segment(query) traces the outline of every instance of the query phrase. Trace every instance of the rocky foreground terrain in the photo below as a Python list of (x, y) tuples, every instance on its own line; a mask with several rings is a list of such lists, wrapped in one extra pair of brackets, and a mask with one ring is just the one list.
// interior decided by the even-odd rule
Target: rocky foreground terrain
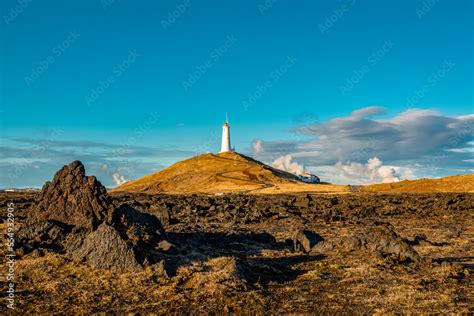
[[(108, 194), (103, 186), (93, 177), (87, 177), (81, 162), (75, 162), (58, 171), (53, 180), (45, 185), (41, 194), (0, 194), (2, 209), (14, 202), (15, 228), (15, 307), (17, 313), (49, 313), (56, 312), (83, 313), (106, 312), (175, 313), (199, 312), (208, 313), (341, 313), (474, 312), (474, 194), (465, 193), (383, 194), (372, 193), (267, 195), (155, 195), (120, 193)], [(7, 229), (7, 212), (2, 212), (2, 232)], [(7, 297), (8, 285), (2, 277), (2, 296)], [(0, 310), (2, 314), (11, 311), (2, 303)], [(3, 258), (8, 248), (2, 247)]]

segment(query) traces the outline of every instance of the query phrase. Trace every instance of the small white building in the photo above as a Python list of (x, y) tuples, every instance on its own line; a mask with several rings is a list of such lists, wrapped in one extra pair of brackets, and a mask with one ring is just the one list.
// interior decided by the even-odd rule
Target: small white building
[(220, 153), (232, 151), (231, 143), (230, 138), (230, 125), (229, 127), (227, 112), (226, 115), (226, 120), (224, 124), (223, 123), (222, 136), (221, 148)]
[(320, 178), (317, 176), (316, 175), (305, 172), (301, 174), (297, 177), (302, 181), (308, 183), (320, 183)]

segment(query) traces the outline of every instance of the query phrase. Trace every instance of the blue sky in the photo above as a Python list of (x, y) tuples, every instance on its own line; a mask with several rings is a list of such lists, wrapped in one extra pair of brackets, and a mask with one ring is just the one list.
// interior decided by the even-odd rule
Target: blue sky
[[(236, 150), (288, 169), (293, 164), (301, 165), (333, 182), (359, 183), (472, 172), (473, 76), (473, 2), (468, 0), (408, 1), (347, 0), (343, 1), (158, 1), (100, 0), (70, 1), (24, 0), (5, 0), (0, 3), (0, 86), (1, 128), (0, 187), (41, 186), (58, 168), (74, 159), (84, 160), (88, 173), (96, 174), (107, 187), (124, 179), (137, 178), (195, 154), (219, 149), (220, 127), (227, 111), (230, 115), (232, 139)], [(412, 154), (392, 153), (389, 148), (396, 148)], [(382, 163), (367, 162), (375, 156)], [(352, 112), (367, 108), (361, 116)], [(426, 147), (428, 134), (434, 143)], [(341, 133), (341, 127), (351, 134)]]

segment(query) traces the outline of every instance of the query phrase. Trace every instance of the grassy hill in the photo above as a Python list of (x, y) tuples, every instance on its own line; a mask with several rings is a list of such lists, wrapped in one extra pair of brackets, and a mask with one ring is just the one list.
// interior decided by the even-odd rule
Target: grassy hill
[(378, 192), (407, 192), (405, 193), (414, 192), (474, 192), (474, 174), (468, 174), (464, 175), (458, 175), (446, 177), (438, 179), (430, 179), (404, 180), (399, 182), (378, 184), (363, 186), (361, 191)]
[(124, 192), (158, 194), (156, 193), (178, 194), (201, 193), (249, 193), (262, 194), (304, 192), (340, 192), (348, 190), (346, 186), (325, 184), (309, 184), (299, 181), (295, 175), (271, 167), (244, 155), (234, 152), (228, 152), (217, 154), (204, 154), (182, 161), (162, 170), (133, 181), (128, 182), (110, 191), (111, 192)]

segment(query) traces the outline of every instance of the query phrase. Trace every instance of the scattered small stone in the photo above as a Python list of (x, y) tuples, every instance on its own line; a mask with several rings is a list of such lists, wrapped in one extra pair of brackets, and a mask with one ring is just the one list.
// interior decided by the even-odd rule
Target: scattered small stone
[(307, 253), (311, 251), (314, 246), (320, 242), (325, 240), (320, 235), (311, 231), (307, 230), (299, 230), (294, 234), (293, 241), (294, 247), (294, 251), (303, 251)]
[(163, 240), (159, 242), (156, 247), (157, 250), (167, 252), (173, 249), (174, 249), (174, 245), (167, 241), (167, 240)]

